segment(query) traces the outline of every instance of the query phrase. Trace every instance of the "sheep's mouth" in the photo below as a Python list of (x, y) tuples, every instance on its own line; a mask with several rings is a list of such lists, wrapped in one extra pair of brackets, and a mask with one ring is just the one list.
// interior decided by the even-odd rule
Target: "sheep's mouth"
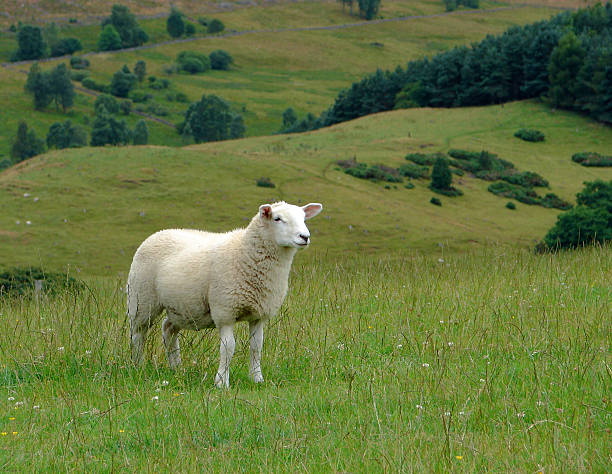
[(310, 244), (307, 242), (303, 243), (297, 243), (295, 244), (299, 247), (306, 247)]

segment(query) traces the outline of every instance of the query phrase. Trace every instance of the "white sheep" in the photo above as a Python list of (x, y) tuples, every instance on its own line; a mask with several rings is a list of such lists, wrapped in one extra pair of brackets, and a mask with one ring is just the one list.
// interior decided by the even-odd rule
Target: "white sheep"
[(313, 203), (300, 207), (282, 202), (262, 205), (247, 227), (226, 233), (210, 233), (197, 230), (175, 229), (159, 231), (146, 239), (135, 252), (128, 278), (127, 292), (133, 362), (140, 363), (147, 331), (158, 319), (163, 310), (167, 313), (162, 325), (163, 342), (166, 348), (169, 365), (173, 368), (181, 363), (178, 334), (181, 329), (197, 330), (216, 326), (220, 333), (220, 362), (214, 383), (219, 387), (229, 387), (229, 368), (235, 347), (233, 328), (236, 321), (248, 321), (250, 336), (250, 376), (256, 384), (263, 381), (260, 363), (263, 340), (263, 327), (267, 320), (276, 315), (287, 293), (289, 272), (295, 252), (310, 245), (310, 233), (304, 221), (317, 215), (323, 209), (321, 204)]

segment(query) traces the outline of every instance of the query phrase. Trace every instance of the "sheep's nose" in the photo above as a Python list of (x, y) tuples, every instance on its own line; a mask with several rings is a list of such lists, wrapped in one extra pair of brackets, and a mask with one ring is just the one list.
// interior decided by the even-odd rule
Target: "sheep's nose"
[(308, 242), (308, 241), (310, 237), (310, 235), (305, 234), (301, 234), (298, 236), (304, 240), (304, 242)]

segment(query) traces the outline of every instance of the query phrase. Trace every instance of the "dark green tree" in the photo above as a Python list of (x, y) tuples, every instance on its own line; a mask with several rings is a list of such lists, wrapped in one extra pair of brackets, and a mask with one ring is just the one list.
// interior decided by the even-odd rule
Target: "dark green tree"
[(228, 70), (230, 65), (233, 63), (233, 59), (230, 54), (223, 50), (216, 50), (211, 52), (209, 56), (211, 68), (215, 70)]
[(36, 26), (25, 25), (20, 27), (17, 34), (18, 48), (14, 54), (12, 60), (17, 61), (37, 59), (42, 58), (45, 54), (47, 46), (43, 39), (42, 33), (40, 28)]
[(582, 66), (586, 53), (576, 35), (572, 32), (567, 32), (560, 40), (558, 45), (552, 52), (548, 68), (550, 85), (548, 95), (553, 105), (563, 107), (573, 107), (576, 99), (579, 93), (579, 84), (577, 80), (578, 74)]
[(172, 38), (177, 38), (183, 35), (185, 31), (185, 23), (183, 19), (183, 14), (177, 9), (173, 7), (167, 20), (166, 25), (167, 30), (169, 34)]
[(119, 111), (119, 104), (117, 100), (113, 96), (106, 94), (100, 94), (97, 98), (94, 104), (94, 110), (96, 115), (99, 115), (101, 109), (104, 108), (104, 111), (110, 114), (117, 114)]
[(358, 0), (359, 9), (361, 17), (367, 19), (365, 20), (370, 20), (374, 18), (378, 13), (380, 6), (381, 0)]
[(29, 93), (33, 95), (35, 110), (43, 110), (53, 99), (51, 91), (51, 87), (49, 81), (49, 75), (42, 72), (38, 63), (34, 63), (30, 68), (25, 86), (25, 90)]
[(439, 157), (434, 163), (431, 178), (432, 178), (431, 185), (432, 188), (441, 190), (445, 190), (450, 188), (452, 181), (452, 175), (448, 165), (448, 161), (444, 157)]
[(134, 73), (138, 79), (138, 83), (143, 81), (145, 76), (146, 76), (146, 65), (145, 61), (140, 60), (138, 61), (137, 61), (134, 67)]
[(208, 33), (212, 34), (222, 32), (225, 28), (225, 26), (221, 20), (215, 19), (213, 19), (209, 22), (208, 27)]
[(192, 135), (196, 143), (224, 140), (231, 138), (238, 138), (244, 135), (245, 130), (242, 122), (242, 118), (239, 114), (232, 112), (227, 102), (216, 95), (203, 95), (201, 101), (191, 104), (185, 114), (185, 121), (177, 128), (183, 136)]
[(50, 72), (49, 81), (51, 92), (57, 108), (61, 107), (64, 112), (74, 104), (75, 91), (71, 80), (69, 71), (64, 63), (60, 64)]
[(116, 4), (112, 6), (111, 16), (102, 21), (102, 26), (112, 25), (115, 29), (121, 38), (121, 44), (123, 48), (127, 48), (141, 45), (148, 41), (148, 36), (144, 30), (138, 25), (136, 18), (133, 13), (131, 13), (128, 7)]
[(132, 90), (136, 83), (137, 79), (135, 75), (130, 72), (128, 67), (125, 64), (122, 69), (116, 72), (113, 76), (110, 87), (111, 94), (115, 96), (124, 98), (128, 96), (129, 92)]
[(28, 130), (28, 125), (23, 121), (19, 123), (17, 133), (11, 149), (11, 157), (15, 163), (19, 162), (31, 157), (35, 156), (44, 152), (44, 141), (36, 137), (36, 135), (33, 129)]
[(185, 25), (185, 35), (189, 37), (194, 35), (196, 31), (194, 24), (190, 23), (191, 22), (186, 22)]
[(145, 120), (140, 119), (136, 124), (135, 128), (133, 132), (133, 145), (146, 145), (148, 142), (148, 128)]
[(205, 72), (211, 68), (209, 57), (203, 53), (195, 51), (182, 51), (177, 56), (177, 66), (180, 71), (185, 71), (191, 74), (195, 74), (201, 72)]
[(283, 113), (283, 124), (282, 128), (284, 129), (288, 129), (294, 125), (297, 122), (298, 118), (293, 108), (289, 107)]
[(131, 137), (131, 133), (124, 120), (119, 120), (107, 113), (105, 109), (102, 106), (99, 110), (93, 125), (90, 142), (91, 146), (103, 146), (107, 144), (114, 145), (125, 145), (129, 143)]
[(83, 49), (82, 45), (79, 39), (75, 38), (63, 38), (55, 43), (51, 48), (51, 56), (55, 57), (67, 55), (72, 54)]
[(108, 51), (121, 49), (122, 47), (121, 37), (113, 25), (109, 24), (104, 27), (104, 28), (100, 34), (97, 45), (99, 51)]
[(73, 125), (71, 121), (69, 120), (63, 123), (58, 122), (53, 124), (50, 128), (46, 138), (47, 147), (60, 149), (82, 147), (87, 145), (87, 132), (81, 127)]

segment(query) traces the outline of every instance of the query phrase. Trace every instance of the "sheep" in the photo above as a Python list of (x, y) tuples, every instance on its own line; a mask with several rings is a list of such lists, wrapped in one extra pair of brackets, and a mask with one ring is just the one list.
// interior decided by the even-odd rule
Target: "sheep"
[(281, 202), (261, 205), (247, 227), (224, 233), (213, 233), (188, 229), (172, 229), (160, 231), (148, 237), (136, 251), (129, 271), (127, 287), (127, 300), (133, 363), (140, 364), (147, 332), (165, 309), (165, 318), (162, 323), (162, 337), (170, 367), (175, 368), (181, 364), (178, 335), (181, 329), (197, 330), (217, 327), (220, 334), (220, 361), (214, 384), (221, 388), (229, 388), (229, 368), (235, 347), (233, 328), (237, 321), (249, 322), (250, 344), (249, 376), (256, 383), (264, 382), (260, 364), (263, 341), (263, 327), (268, 320), (276, 315), (287, 293), (289, 273), (295, 253), (310, 244), (310, 233), (304, 221), (321, 213), (322, 204), (311, 203), (301, 207)]

